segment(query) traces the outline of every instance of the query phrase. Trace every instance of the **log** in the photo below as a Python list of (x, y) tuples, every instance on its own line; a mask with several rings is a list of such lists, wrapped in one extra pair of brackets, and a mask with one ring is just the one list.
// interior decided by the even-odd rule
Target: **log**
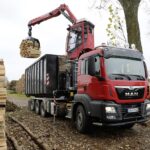
[(44, 143), (40, 140), (31, 132), (29, 128), (28, 128), (23, 124), (15, 118), (14, 117), (9, 115), (8, 117), (14, 121), (15, 122), (19, 124), (30, 136), (39, 147), (43, 150), (48, 150), (49, 149), (48, 145)]
[(40, 46), (40, 45), (37, 41), (37, 39), (32, 38), (30, 39), (22, 40), (21, 44), (20, 45), (20, 54), (22, 57), (29, 58), (36, 58), (40, 56), (41, 55)]
[(59, 71), (61, 72), (65, 72), (66, 70), (70, 71), (71, 67), (71, 64), (69, 63), (67, 63), (68, 57), (65, 55), (59, 56), (59, 60), (58, 58), (59, 64)]
[(17, 140), (13, 137), (8, 134), (8, 131), (6, 131), (6, 135), (9, 141), (10, 140), (13, 144), (14, 148), (17, 150), (22, 150), (22, 147), (18, 145)]
[(0, 76), (5, 76), (5, 70), (0, 70)]
[(5, 110), (6, 102), (7, 94), (5, 86), (6, 86), (5, 83), (5, 68), (4, 63), (2, 59), (0, 59), (0, 149), (3, 150), (7, 150), (6, 140), (5, 133)]
[(0, 65), (4, 65), (3, 59), (0, 59)]

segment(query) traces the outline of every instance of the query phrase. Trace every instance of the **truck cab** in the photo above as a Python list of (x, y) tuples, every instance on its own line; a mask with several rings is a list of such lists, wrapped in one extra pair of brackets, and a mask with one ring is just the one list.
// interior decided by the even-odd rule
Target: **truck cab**
[(77, 93), (74, 98), (74, 102), (73, 117), (76, 121), (76, 125), (78, 130), (85, 130), (87, 124), (86, 122), (87, 118), (93, 122), (95, 121), (107, 126), (113, 126), (132, 127), (135, 123), (142, 122), (146, 121), (148, 116), (150, 115), (150, 102), (147, 98), (149, 89), (147, 79), (147, 71), (143, 56), (140, 52), (136, 50), (103, 46), (105, 47), (98, 47), (94, 50), (84, 54), (79, 58), (78, 67), (77, 89)]

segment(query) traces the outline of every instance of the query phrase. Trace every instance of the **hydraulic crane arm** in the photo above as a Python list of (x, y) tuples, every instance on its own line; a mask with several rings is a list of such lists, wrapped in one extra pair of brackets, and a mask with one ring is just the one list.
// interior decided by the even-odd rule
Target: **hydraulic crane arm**
[(28, 32), (29, 38), (22, 41), (20, 45), (20, 53), (22, 57), (29, 58), (35, 58), (39, 57), (41, 53), (40, 48), (40, 44), (39, 40), (32, 37), (32, 26), (33, 26), (37, 24), (41, 24), (40, 23), (52, 18), (59, 16), (61, 14), (63, 14), (73, 25), (77, 23), (77, 19), (76, 18), (70, 10), (68, 6), (64, 4), (61, 4), (59, 7), (48, 13), (38, 17), (29, 21), (28, 24), (29, 29)]
[(36, 18), (29, 21), (28, 25), (29, 27), (33, 26), (37, 24), (40, 24), (42, 22), (52, 18), (55, 17), (60, 16), (58, 15), (62, 14), (73, 24), (74, 24), (78, 21), (77, 20), (76, 18), (70, 10), (68, 6), (64, 4), (61, 4), (59, 7), (52, 11), (48, 13)]
[(70, 27), (68, 29), (69, 33), (67, 37), (67, 45), (66, 50), (68, 55), (70, 59), (74, 59), (79, 57), (82, 52), (86, 50), (87, 51), (91, 50), (94, 46), (94, 42), (93, 31), (94, 25), (93, 25), (89, 22), (85, 20), (83, 20), (79, 22), (74, 15), (70, 10), (68, 6), (64, 4), (61, 4), (59, 7), (48, 13), (31, 20), (28, 22), (28, 26), (29, 28), (28, 33), (29, 37), (21, 42), (20, 47), (20, 53), (22, 57), (29, 58), (35, 58), (39, 57), (41, 53), (40, 48), (40, 43), (38, 39), (32, 37), (32, 26), (36, 25), (48, 20), (58, 16), (62, 14), (63, 15), (72, 23), (72, 26), (68, 26)]

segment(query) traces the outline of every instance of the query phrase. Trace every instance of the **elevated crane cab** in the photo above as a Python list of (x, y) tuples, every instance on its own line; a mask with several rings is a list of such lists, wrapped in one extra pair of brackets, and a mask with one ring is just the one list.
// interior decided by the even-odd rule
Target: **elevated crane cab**
[(92, 50), (93, 48), (94, 50), (94, 25), (90, 22), (86, 20), (82, 20), (80, 21), (75, 24), (71, 26), (70, 25), (68, 29), (67, 29), (69, 32), (67, 38), (67, 45), (66, 50), (70, 59), (75, 59), (79, 58), (80, 55), (84, 53)]

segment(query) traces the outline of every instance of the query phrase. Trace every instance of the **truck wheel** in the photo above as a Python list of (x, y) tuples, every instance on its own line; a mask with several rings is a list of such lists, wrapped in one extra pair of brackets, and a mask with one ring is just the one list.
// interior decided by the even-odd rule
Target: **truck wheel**
[(87, 130), (89, 126), (89, 122), (90, 123), (88, 118), (83, 107), (80, 105), (77, 107), (76, 113), (76, 117), (75, 121), (76, 129), (81, 133), (85, 133)]
[(42, 117), (46, 117), (47, 113), (44, 106), (44, 102), (42, 101), (40, 105), (40, 113)]
[(35, 101), (33, 100), (31, 100), (30, 105), (30, 110), (33, 111), (35, 110)]
[(35, 110), (36, 114), (39, 114), (40, 112), (40, 104), (39, 100), (36, 100), (35, 103)]

